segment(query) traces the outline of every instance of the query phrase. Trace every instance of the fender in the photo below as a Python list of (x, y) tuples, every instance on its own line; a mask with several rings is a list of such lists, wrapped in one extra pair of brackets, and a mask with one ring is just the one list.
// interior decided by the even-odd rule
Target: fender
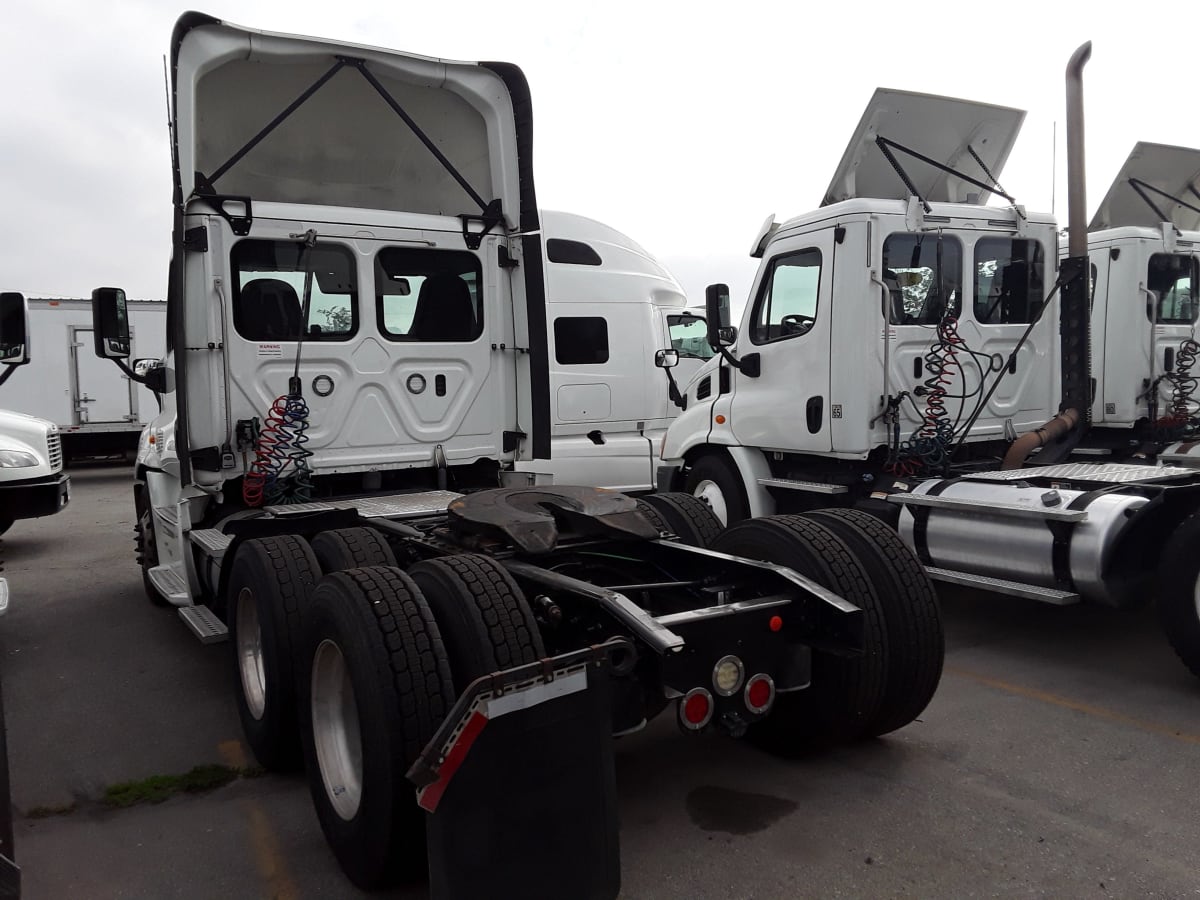
[(736, 467), (748, 500), (751, 518), (773, 515), (776, 511), (775, 499), (765, 487), (760, 484), (759, 478), (771, 478), (771, 472), (766, 458), (762, 452), (756, 448), (733, 445), (725, 447)]

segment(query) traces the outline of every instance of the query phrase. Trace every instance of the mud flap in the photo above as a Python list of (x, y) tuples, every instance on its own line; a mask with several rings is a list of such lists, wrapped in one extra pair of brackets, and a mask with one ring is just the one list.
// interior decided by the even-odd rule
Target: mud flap
[(433, 899), (508, 896), (537, 900), (568, 897), (586, 900), (613, 900), (620, 890), (620, 866), (612, 739), (611, 674), (632, 665), (635, 651), (627, 640), (615, 639), (604, 644), (480, 678), (467, 689), (407, 775), (417, 788), (418, 804), (429, 813), (427, 831), (430, 894)]

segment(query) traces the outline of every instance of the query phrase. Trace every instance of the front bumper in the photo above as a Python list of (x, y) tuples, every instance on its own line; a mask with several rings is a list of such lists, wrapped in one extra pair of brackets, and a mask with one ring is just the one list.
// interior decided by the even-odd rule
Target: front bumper
[(0, 483), (0, 514), (17, 519), (33, 518), (55, 514), (67, 506), (70, 498), (70, 480), (68, 475), (60, 473), (55, 475), (9, 483)]

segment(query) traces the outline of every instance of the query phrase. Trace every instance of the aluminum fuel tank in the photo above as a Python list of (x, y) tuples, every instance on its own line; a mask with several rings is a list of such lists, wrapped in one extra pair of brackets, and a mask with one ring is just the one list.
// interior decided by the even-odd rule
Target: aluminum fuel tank
[[(934, 479), (916, 484), (910, 492), (937, 498), (935, 507), (905, 506), (898, 526), (903, 539), (928, 565), (1050, 588), (1074, 589), (1083, 599), (1108, 605), (1124, 605), (1126, 599), (1117, 595), (1121, 587), (1106, 584), (1113, 552), (1137, 510), (1150, 502), (1143, 496), (1038, 487), (1018, 483)], [(1087, 515), (1076, 522), (1065, 517), (1082, 511)]]

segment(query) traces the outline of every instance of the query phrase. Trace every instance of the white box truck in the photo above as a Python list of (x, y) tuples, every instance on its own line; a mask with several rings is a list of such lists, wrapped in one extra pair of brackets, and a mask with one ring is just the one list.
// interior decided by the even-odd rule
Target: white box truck
[[(91, 299), (29, 298), (29, 343), (38, 350), (22, 380), (21, 390), (9, 392), (2, 400), (6, 409), (49, 420), (57, 426), (62, 442), (64, 458), (132, 452), (136, 449), (140, 431), (159, 411), (153, 393), (132, 381), (127, 375), (93, 355)], [(161, 358), (165, 353), (166, 303), (161, 301), (133, 300), (129, 306), (133, 358), (144, 357)]]

